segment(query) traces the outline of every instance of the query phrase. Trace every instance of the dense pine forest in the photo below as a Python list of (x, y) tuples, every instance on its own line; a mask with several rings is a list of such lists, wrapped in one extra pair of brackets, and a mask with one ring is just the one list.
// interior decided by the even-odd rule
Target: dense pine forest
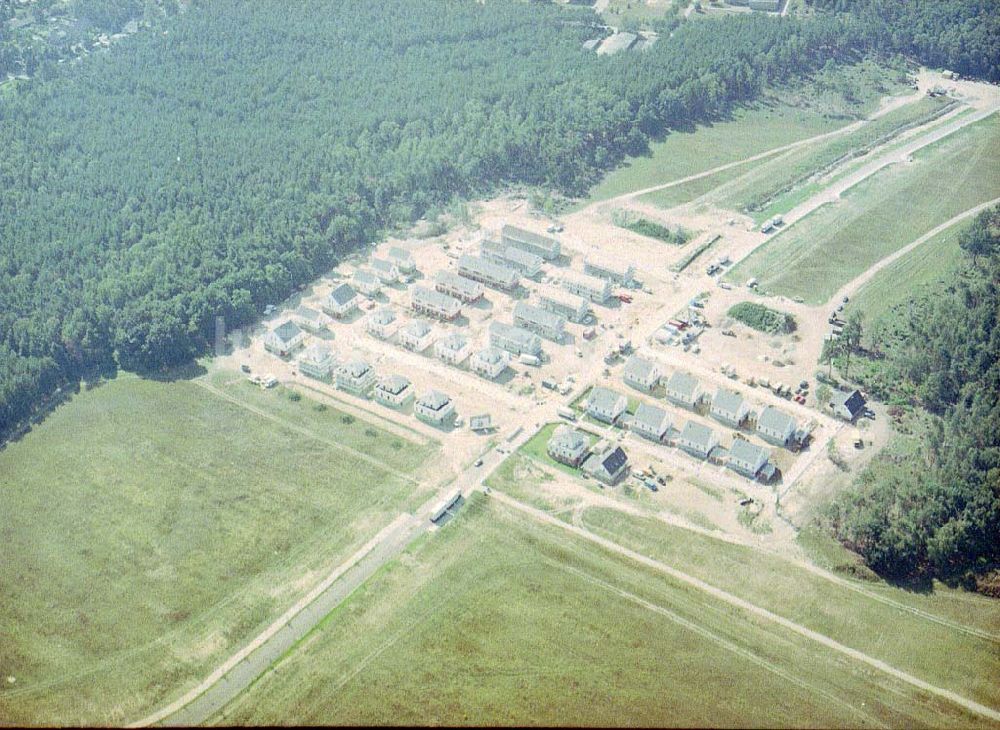
[(927, 412), (906, 447), (881, 453), (853, 488), (841, 494), (827, 514), (835, 533), (881, 574), (896, 578), (938, 577), (971, 581), (1000, 564), (1000, 327), (1000, 207), (983, 213), (962, 233), (963, 265), (942, 291), (919, 296), (877, 324), (860, 378), (878, 398)]
[[(349, 251), (454, 199), (487, 194), (513, 183), (551, 187), (570, 195), (582, 193), (608, 169), (671, 127), (718, 117), (762, 90), (806, 76), (829, 61), (850, 63), (863, 54), (897, 50), (898, 42), (852, 13), (821, 12), (802, 20), (750, 15), (708, 23), (685, 23), (644, 53), (600, 58), (581, 49), (582, 41), (600, 33), (594, 13), (541, 3), (404, 0), (301, 2), (215, 0), (191, 3), (187, 10), (77, 65), (40, 61), (35, 78), (0, 95), (0, 378), (0, 431), (28, 416), (43, 395), (88, 373), (124, 368), (146, 372), (184, 362), (204, 349), (214, 316), (223, 314), (231, 325), (246, 323)], [(949, 3), (973, 22), (983, 3), (953, 1)], [(89, 3), (109, 13), (114, 1)]]

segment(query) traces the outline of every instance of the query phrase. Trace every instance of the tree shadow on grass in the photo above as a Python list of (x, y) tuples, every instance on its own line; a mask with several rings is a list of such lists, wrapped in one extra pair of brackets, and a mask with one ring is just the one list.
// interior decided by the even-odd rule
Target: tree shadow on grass
[(204, 366), (195, 361), (191, 361), (174, 366), (165, 368), (154, 371), (137, 373), (142, 379), (152, 380), (158, 382), (173, 382), (191, 380), (206, 375), (208, 371)]

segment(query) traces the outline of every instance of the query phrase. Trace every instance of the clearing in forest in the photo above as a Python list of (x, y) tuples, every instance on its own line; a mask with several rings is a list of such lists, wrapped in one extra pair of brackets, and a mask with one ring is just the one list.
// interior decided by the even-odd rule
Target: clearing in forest
[(800, 296), (809, 304), (820, 304), (828, 300), (840, 287), (879, 261), (954, 216), (1000, 195), (1000, 180), (995, 173), (1000, 165), (1000, 118), (995, 115), (960, 130), (913, 155), (912, 161), (890, 165), (849, 190), (837, 203), (824, 206), (776, 236), (732, 269), (726, 278), (734, 283), (756, 277), (762, 290), (791, 297)]

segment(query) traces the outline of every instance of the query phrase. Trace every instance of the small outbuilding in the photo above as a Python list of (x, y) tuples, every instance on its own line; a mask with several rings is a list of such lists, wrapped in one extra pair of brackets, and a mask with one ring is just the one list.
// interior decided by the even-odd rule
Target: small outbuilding
[(834, 416), (846, 421), (851, 422), (855, 421), (864, 411), (866, 406), (866, 401), (858, 389), (851, 391), (845, 391), (835, 390), (831, 396), (828, 404)]

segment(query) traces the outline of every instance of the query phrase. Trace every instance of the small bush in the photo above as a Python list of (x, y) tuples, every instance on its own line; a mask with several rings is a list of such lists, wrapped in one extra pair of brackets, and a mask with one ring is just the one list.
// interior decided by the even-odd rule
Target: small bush
[(728, 314), (735, 319), (748, 326), (759, 331), (772, 334), (785, 334), (793, 332), (797, 327), (794, 318), (789, 314), (775, 310), (754, 302), (740, 302), (729, 309)]
[(343, 424), (349, 425), (355, 422), (355, 417), (349, 414), (343, 414), (340, 419)]
[(324, 412), (329, 409), (328, 408), (325, 404), (321, 403), (316, 403), (313, 407), (313, 409), (317, 412)]
[(301, 401), (302, 397), (298, 391), (291, 390), (288, 394), (289, 401), (297, 402)]
[(370, 427), (365, 429), (364, 434), (368, 437), (373, 438), (377, 437), (377, 431)]

